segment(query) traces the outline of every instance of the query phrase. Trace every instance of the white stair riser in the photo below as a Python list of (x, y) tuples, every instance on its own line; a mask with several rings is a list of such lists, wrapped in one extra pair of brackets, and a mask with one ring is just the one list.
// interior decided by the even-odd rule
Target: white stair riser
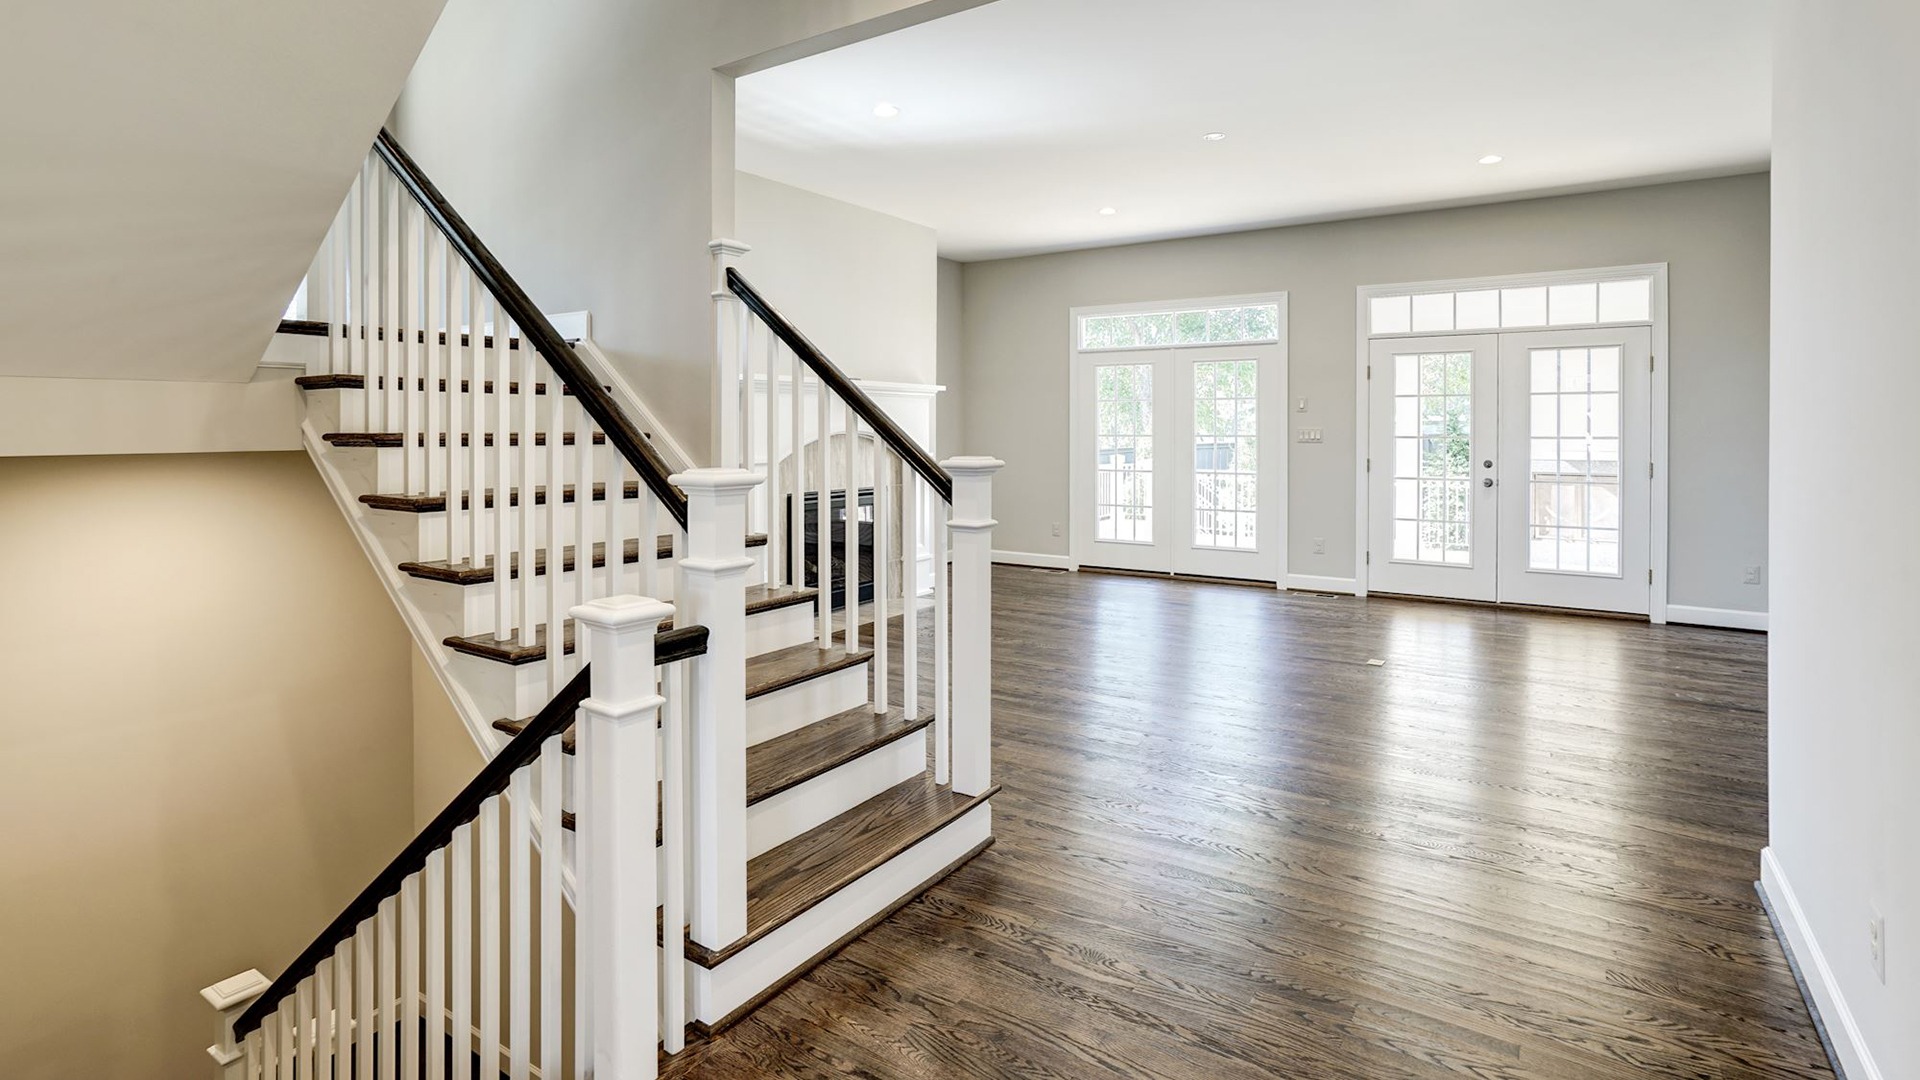
[[(407, 489), (406, 452), (401, 448), (347, 447), (334, 448), (345, 453), (370, 456), (376, 461), (373, 473), (381, 491), (395, 492)], [(576, 483), (578, 476), (578, 446), (562, 446), (561, 484)], [(534, 485), (546, 485), (550, 474), (549, 447), (536, 445), (532, 472)], [(613, 460), (611, 447), (597, 446), (593, 451), (594, 482), (603, 483), (609, 474)], [(519, 447), (509, 447), (511, 473), (514, 488), (522, 485), (522, 461)], [(436, 492), (445, 487), (445, 460), (443, 451), (441, 461), (431, 469), (437, 481), (429, 486)], [(499, 487), (493, 472), (495, 464), (489, 452), (485, 462), (489, 487)], [(415, 470), (426, 470), (425, 451), (415, 448)], [(470, 482), (471, 460), (466, 459), (461, 462), (462, 475)]]
[(918, 843), (712, 969), (691, 965), (690, 1014), (701, 1023), (715, 1024), (785, 978), (902, 898), (919, 892), (923, 884), (991, 838), (991, 806), (984, 803)]
[(803, 603), (755, 613), (747, 620), (747, 656), (758, 656), (813, 640), (815, 628), (815, 606), (811, 603)]
[(873, 750), (830, 771), (752, 805), (748, 809), (748, 857), (755, 857), (793, 838), (924, 772), (927, 768), (927, 738), (925, 728)]
[(749, 746), (801, 728), (869, 701), (868, 688), (868, 662), (863, 662), (748, 700), (746, 712), (747, 742)]

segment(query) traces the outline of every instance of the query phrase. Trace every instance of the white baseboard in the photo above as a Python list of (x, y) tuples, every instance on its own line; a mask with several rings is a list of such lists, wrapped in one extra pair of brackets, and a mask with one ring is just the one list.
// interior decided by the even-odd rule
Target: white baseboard
[(1764, 632), (1768, 630), (1768, 612), (1691, 606), (1668, 604), (1666, 620), (1670, 623), (1758, 631)]
[(1078, 570), (1077, 566), (1069, 556), (1017, 551), (1009, 551), (994, 549), (991, 554), (993, 563), (1065, 570)]
[(1876, 1065), (1820, 948), (1811, 933), (1786, 874), (1769, 847), (1761, 852), (1761, 883), (1786, 938), (1785, 944), (1791, 952), (1812, 995), (1829, 1039), (1849, 1080), (1883, 1080), (1883, 1074)]
[(1349, 578), (1293, 574), (1288, 574), (1285, 579), (1284, 587), (1289, 590), (1355, 595), (1357, 591), (1357, 579)]

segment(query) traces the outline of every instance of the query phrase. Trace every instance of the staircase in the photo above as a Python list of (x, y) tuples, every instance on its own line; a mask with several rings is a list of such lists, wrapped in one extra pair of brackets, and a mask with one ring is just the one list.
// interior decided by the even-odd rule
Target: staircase
[(382, 132), (328, 236), (327, 322), (282, 325), (312, 348), (302, 433), (311, 456), (487, 763), (470, 785), (275, 979), (251, 971), (202, 991), (223, 1017), (212, 1055), (223, 1078), (538, 1076), (649, 1077), (688, 1040), (718, 1032), (992, 843), (988, 645), (991, 458), (935, 462), (742, 277), (737, 243), (714, 243), (718, 463), (674, 471), (596, 366), (540, 312), (389, 134)]

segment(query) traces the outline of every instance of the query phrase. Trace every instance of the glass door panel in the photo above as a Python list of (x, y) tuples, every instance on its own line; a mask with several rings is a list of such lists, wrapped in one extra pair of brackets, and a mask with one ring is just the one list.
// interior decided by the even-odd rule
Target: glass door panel
[(1173, 570), (1178, 573), (1276, 582), (1284, 572), (1281, 557), (1284, 515), (1285, 439), (1265, 427), (1285, 423), (1285, 357), (1278, 344), (1180, 349), (1173, 353), (1172, 377), (1177, 384), (1176, 405), (1185, 455), (1173, 466), (1179, 469)]

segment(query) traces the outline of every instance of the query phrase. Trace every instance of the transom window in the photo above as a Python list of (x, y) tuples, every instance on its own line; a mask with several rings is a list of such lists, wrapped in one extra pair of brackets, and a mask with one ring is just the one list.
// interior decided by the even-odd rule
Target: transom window
[(1199, 547), (1252, 550), (1256, 547), (1257, 441), (1257, 371), (1253, 360), (1194, 363), (1194, 546)]
[(1278, 306), (1273, 303), (1216, 308), (1108, 314), (1085, 316), (1080, 319), (1081, 351), (1278, 341), (1279, 327)]
[(1459, 565), (1471, 564), (1471, 461), (1473, 353), (1404, 353), (1394, 357), (1394, 501), (1393, 558), (1398, 561)]
[(1651, 278), (1639, 277), (1626, 279), (1373, 297), (1369, 300), (1370, 334), (1379, 335), (1501, 329), (1518, 329), (1646, 322), (1651, 320)]

